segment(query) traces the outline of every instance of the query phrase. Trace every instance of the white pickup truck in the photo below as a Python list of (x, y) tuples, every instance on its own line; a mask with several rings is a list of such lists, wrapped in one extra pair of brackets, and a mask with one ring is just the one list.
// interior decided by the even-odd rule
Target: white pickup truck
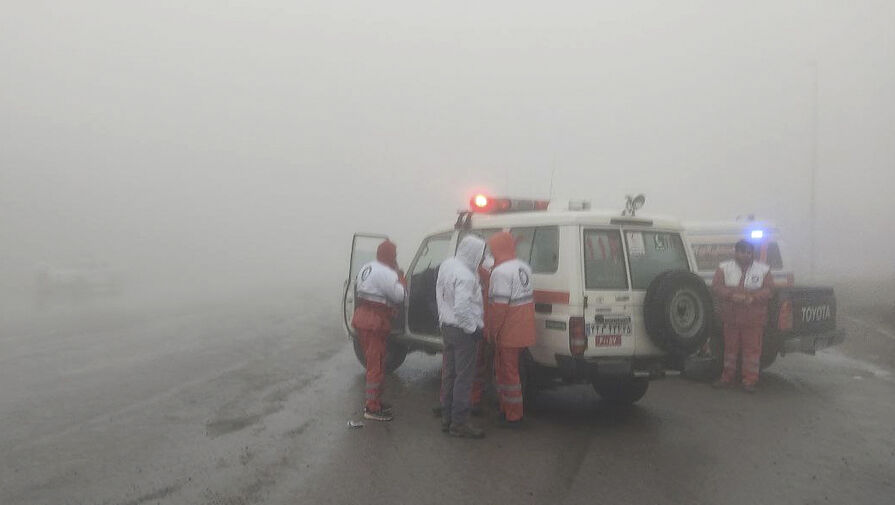
[[(750, 240), (756, 247), (756, 259), (769, 265), (776, 286), (775, 295), (770, 304), (769, 317), (762, 345), (762, 368), (769, 366), (781, 355), (794, 352), (813, 354), (818, 350), (841, 343), (845, 337), (845, 331), (836, 325), (836, 299), (833, 287), (795, 286), (793, 271), (785, 261), (785, 245), (781, 232), (772, 222), (744, 221), (688, 222), (683, 224), (696, 261), (697, 273), (710, 285), (719, 263), (733, 257), (734, 244), (741, 239)], [(709, 376), (720, 372), (723, 343), (720, 328), (717, 323), (707, 348), (703, 355), (711, 361)], [(690, 364), (696, 368), (702, 368), (695, 364)]]

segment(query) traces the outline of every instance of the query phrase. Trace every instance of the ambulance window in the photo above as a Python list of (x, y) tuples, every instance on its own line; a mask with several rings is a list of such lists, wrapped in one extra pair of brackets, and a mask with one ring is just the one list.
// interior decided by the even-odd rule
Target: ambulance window
[(613, 230), (584, 230), (584, 249), (585, 279), (586, 289), (595, 290), (626, 290), (628, 286), (620, 233)]
[(534, 273), (556, 273), (558, 266), (558, 227), (554, 226), (546, 227), (511, 228), (510, 232), (516, 242), (516, 254), (518, 258), (528, 263)]
[(628, 250), (633, 289), (646, 289), (652, 280), (661, 273), (670, 270), (689, 270), (687, 258), (680, 235), (676, 233), (625, 231), (625, 238)]
[(470, 229), (461, 231), (457, 242), (457, 246), (467, 235), (473, 235), (478, 237), (486, 241), (492, 236), (498, 232), (503, 231), (499, 228), (494, 229)]
[(767, 248), (767, 253), (766, 262), (772, 270), (779, 270), (783, 269), (783, 265), (781, 253), (777, 242), (769, 242), (766, 244)]
[(734, 243), (724, 243), (714, 244), (693, 244), (692, 246), (697, 265), (697, 269), (701, 271), (715, 271), (721, 262), (733, 259), (734, 253)]
[(531, 251), (530, 264), (533, 273), (556, 273), (558, 266), (558, 227), (539, 227), (535, 229), (535, 233)]
[(514, 228), (510, 230), (516, 245), (516, 257), (526, 262), (530, 262), (531, 252), (535, 231), (535, 227), (526, 227), (524, 228)]
[(427, 238), (420, 248), (412, 273), (416, 274), (427, 270), (436, 268), (440, 263), (444, 261), (448, 255), (450, 242), (452, 234), (447, 232), (446, 234), (437, 235)]

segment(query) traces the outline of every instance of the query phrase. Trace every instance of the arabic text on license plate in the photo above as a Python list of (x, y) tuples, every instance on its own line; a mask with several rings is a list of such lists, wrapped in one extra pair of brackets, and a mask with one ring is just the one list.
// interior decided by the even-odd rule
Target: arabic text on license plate
[(597, 335), (595, 338), (595, 346), (602, 347), (621, 346), (621, 335)]

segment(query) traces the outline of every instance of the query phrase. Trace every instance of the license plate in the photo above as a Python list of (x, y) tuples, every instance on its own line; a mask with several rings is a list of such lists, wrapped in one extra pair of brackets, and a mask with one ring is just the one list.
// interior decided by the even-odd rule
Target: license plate
[(621, 346), (621, 335), (599, 335), (595, 337), (595, 347), (614, 347)]
[(592, 330), (594, 335), (598, 336), (613, 336), (630, 335), (632, 332), (630, 317), (610, 317), (598, 316), (593, 326)]

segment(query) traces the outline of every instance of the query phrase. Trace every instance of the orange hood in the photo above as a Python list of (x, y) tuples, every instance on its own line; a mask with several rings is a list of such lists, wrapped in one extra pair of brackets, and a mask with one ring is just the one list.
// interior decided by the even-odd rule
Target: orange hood
[(494, 258), (494, 266), (496, 267), (502, 263), (516, 258), (515, 247), (515, 241), (510, 233), (506, 232), (500, 232), (489, 238), (488, 243)]
[(396, 257), (396, 245), (388, 240), (386, 240), (379, 245), (377, 251), (377, 261), (386, 265), (397, 271), (398, 267)]

